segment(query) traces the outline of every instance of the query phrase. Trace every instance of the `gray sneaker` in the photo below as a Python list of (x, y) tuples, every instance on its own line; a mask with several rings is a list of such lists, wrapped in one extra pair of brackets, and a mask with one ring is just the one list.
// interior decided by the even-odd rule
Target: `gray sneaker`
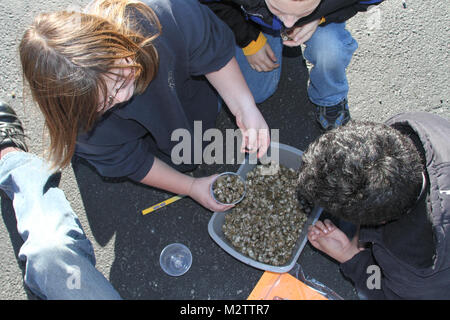
[(11, 107), (4, 102), (0, 101), (0, 149), (7, 147), (16, 147), (26, 152), (29, 150), (25, 142), (25, 138), (24, 131), (22, 125), (15, 112)]
[(351, 119), (348, 104), (347, 99), (343, 99), (339, 104), (332, 106), (316, 106), (316, 119), (320, 125), (323, 130), (327, 131), (338, 127), (344, 125)]

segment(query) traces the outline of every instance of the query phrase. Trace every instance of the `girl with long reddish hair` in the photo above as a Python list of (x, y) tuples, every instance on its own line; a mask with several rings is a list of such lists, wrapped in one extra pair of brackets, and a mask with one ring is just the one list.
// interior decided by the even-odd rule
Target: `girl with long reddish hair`
[(184, 128), (193, 133), (194, 121), (201, 121), (203, 131), (213, 127), (218, 111), (217, 91), (235, 117), (244, 137), (241, 148), (264, 155), (270, 142), (267, 125), (258, 109), (235, 60), (233, 34), (211, 11), (194, 0), (173, 1), (154, 0), (143, 2), (131, 0), (98, 0), (92, 2), (83, 13), (73, 12), (57, 12), (39, 15), (25, 33), (20, 45), (20, 55), (24, 76), (29, 85), (32, 95), (45, 117), (45, 123), (50, 135), (50, 157), (55, 166), (64, 168), (75, 154), (87, 160), (104, 176), (126, 176), (136, 181), (175, 193), (188, 195), (205, 207), (214, 211), (222, 211), (230, 208), (216, 202), (209, 193), (209, 187), (215, 175), (202, 178), (194, 178), (181, 172), (193, 169), (192, 163), (178, 166), (171, 162), (171, 151), (176, 142), (171, 141), (171, 134), (175, 129)]

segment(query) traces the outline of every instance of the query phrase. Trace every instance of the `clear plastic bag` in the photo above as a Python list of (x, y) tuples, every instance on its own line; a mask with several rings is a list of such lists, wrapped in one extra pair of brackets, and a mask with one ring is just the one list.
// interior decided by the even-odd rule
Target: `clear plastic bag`
[(293, 269), (288, 273), (290, 274), (305, 284), (325, 297), (330, 300), (344, 300), (343, 298), (331, 289), (315, 279), (308, 276), (304, 273), (303, 269), (300, 264), (296, 263)]

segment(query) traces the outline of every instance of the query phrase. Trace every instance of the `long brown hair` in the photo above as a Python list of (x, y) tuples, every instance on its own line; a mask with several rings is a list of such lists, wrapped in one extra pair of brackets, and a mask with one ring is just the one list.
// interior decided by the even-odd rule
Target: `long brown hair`
[[(24, 78), (30, 87), (32, 96), (45, 117), (45, 124), (50, 134), (50, 159), (55, 167), (63, 167), (69, 164), (75, 150), (76, 140), (79, 130), (87, 131), (92, 128), (99, 116), (98, 106), (107, 99), (108, 94), (104, 77), (115, 73), (111, 69), (133, 68), (135, 75), (135, 93), (142, 93), (156, 74), (158, 69), (158, 54), (152, 42), (161, 32), (160, 22), (153, 10), (141, 2), (133, 0), (97, 0), (90, 5), (85, 13), (63, 11), (52, 13), (44, 13), (37, 16), (22, 38), (19, 49)], [(146, 35), (138, 25), (137, 17), (144, 19), (154, 27), (154, 33)], [(122, 59), (127, 59), (131, 64), (117, 64)], [(134, 20), (130, 15), (128, 10), (133, 10)]]

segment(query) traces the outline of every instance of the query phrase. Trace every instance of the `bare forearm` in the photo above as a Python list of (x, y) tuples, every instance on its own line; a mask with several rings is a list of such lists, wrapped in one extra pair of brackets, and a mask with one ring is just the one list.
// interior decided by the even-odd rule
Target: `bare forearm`
[(205, 75), (209, 82), (213, 85), (225, 102), (232, 113), (236, 116), (241, 112), (242, 108), (251, 108), (256, 107), (253, 96), (250, 91), (237, 62), (235, 58), (232, 58), (222, 69)]
[(190, 190), (192, 185), (194, 181), (194, 178), (179, 172), (174, 169), (162, 161), (157, 158), (155, 158), (154, 164), (150, 170), (144, 178), (140, 182), (147, 185), (154, 187), (177, 194), (189, 195)]
[(177, 194), (187, 195), (196, 201), (204, 207), (212, 211), (223, 211), (228, 210), (231, 206), (219, 204), (211, 196), (209, 190), (212, 182), (216, 175), (208, 176), (209, 177), (196, 178), (186, 175), (177, 171), (160, 160), (155, 157), (155, 162), (150, 170), (144, 178), (139, 182), (154, 187)]

